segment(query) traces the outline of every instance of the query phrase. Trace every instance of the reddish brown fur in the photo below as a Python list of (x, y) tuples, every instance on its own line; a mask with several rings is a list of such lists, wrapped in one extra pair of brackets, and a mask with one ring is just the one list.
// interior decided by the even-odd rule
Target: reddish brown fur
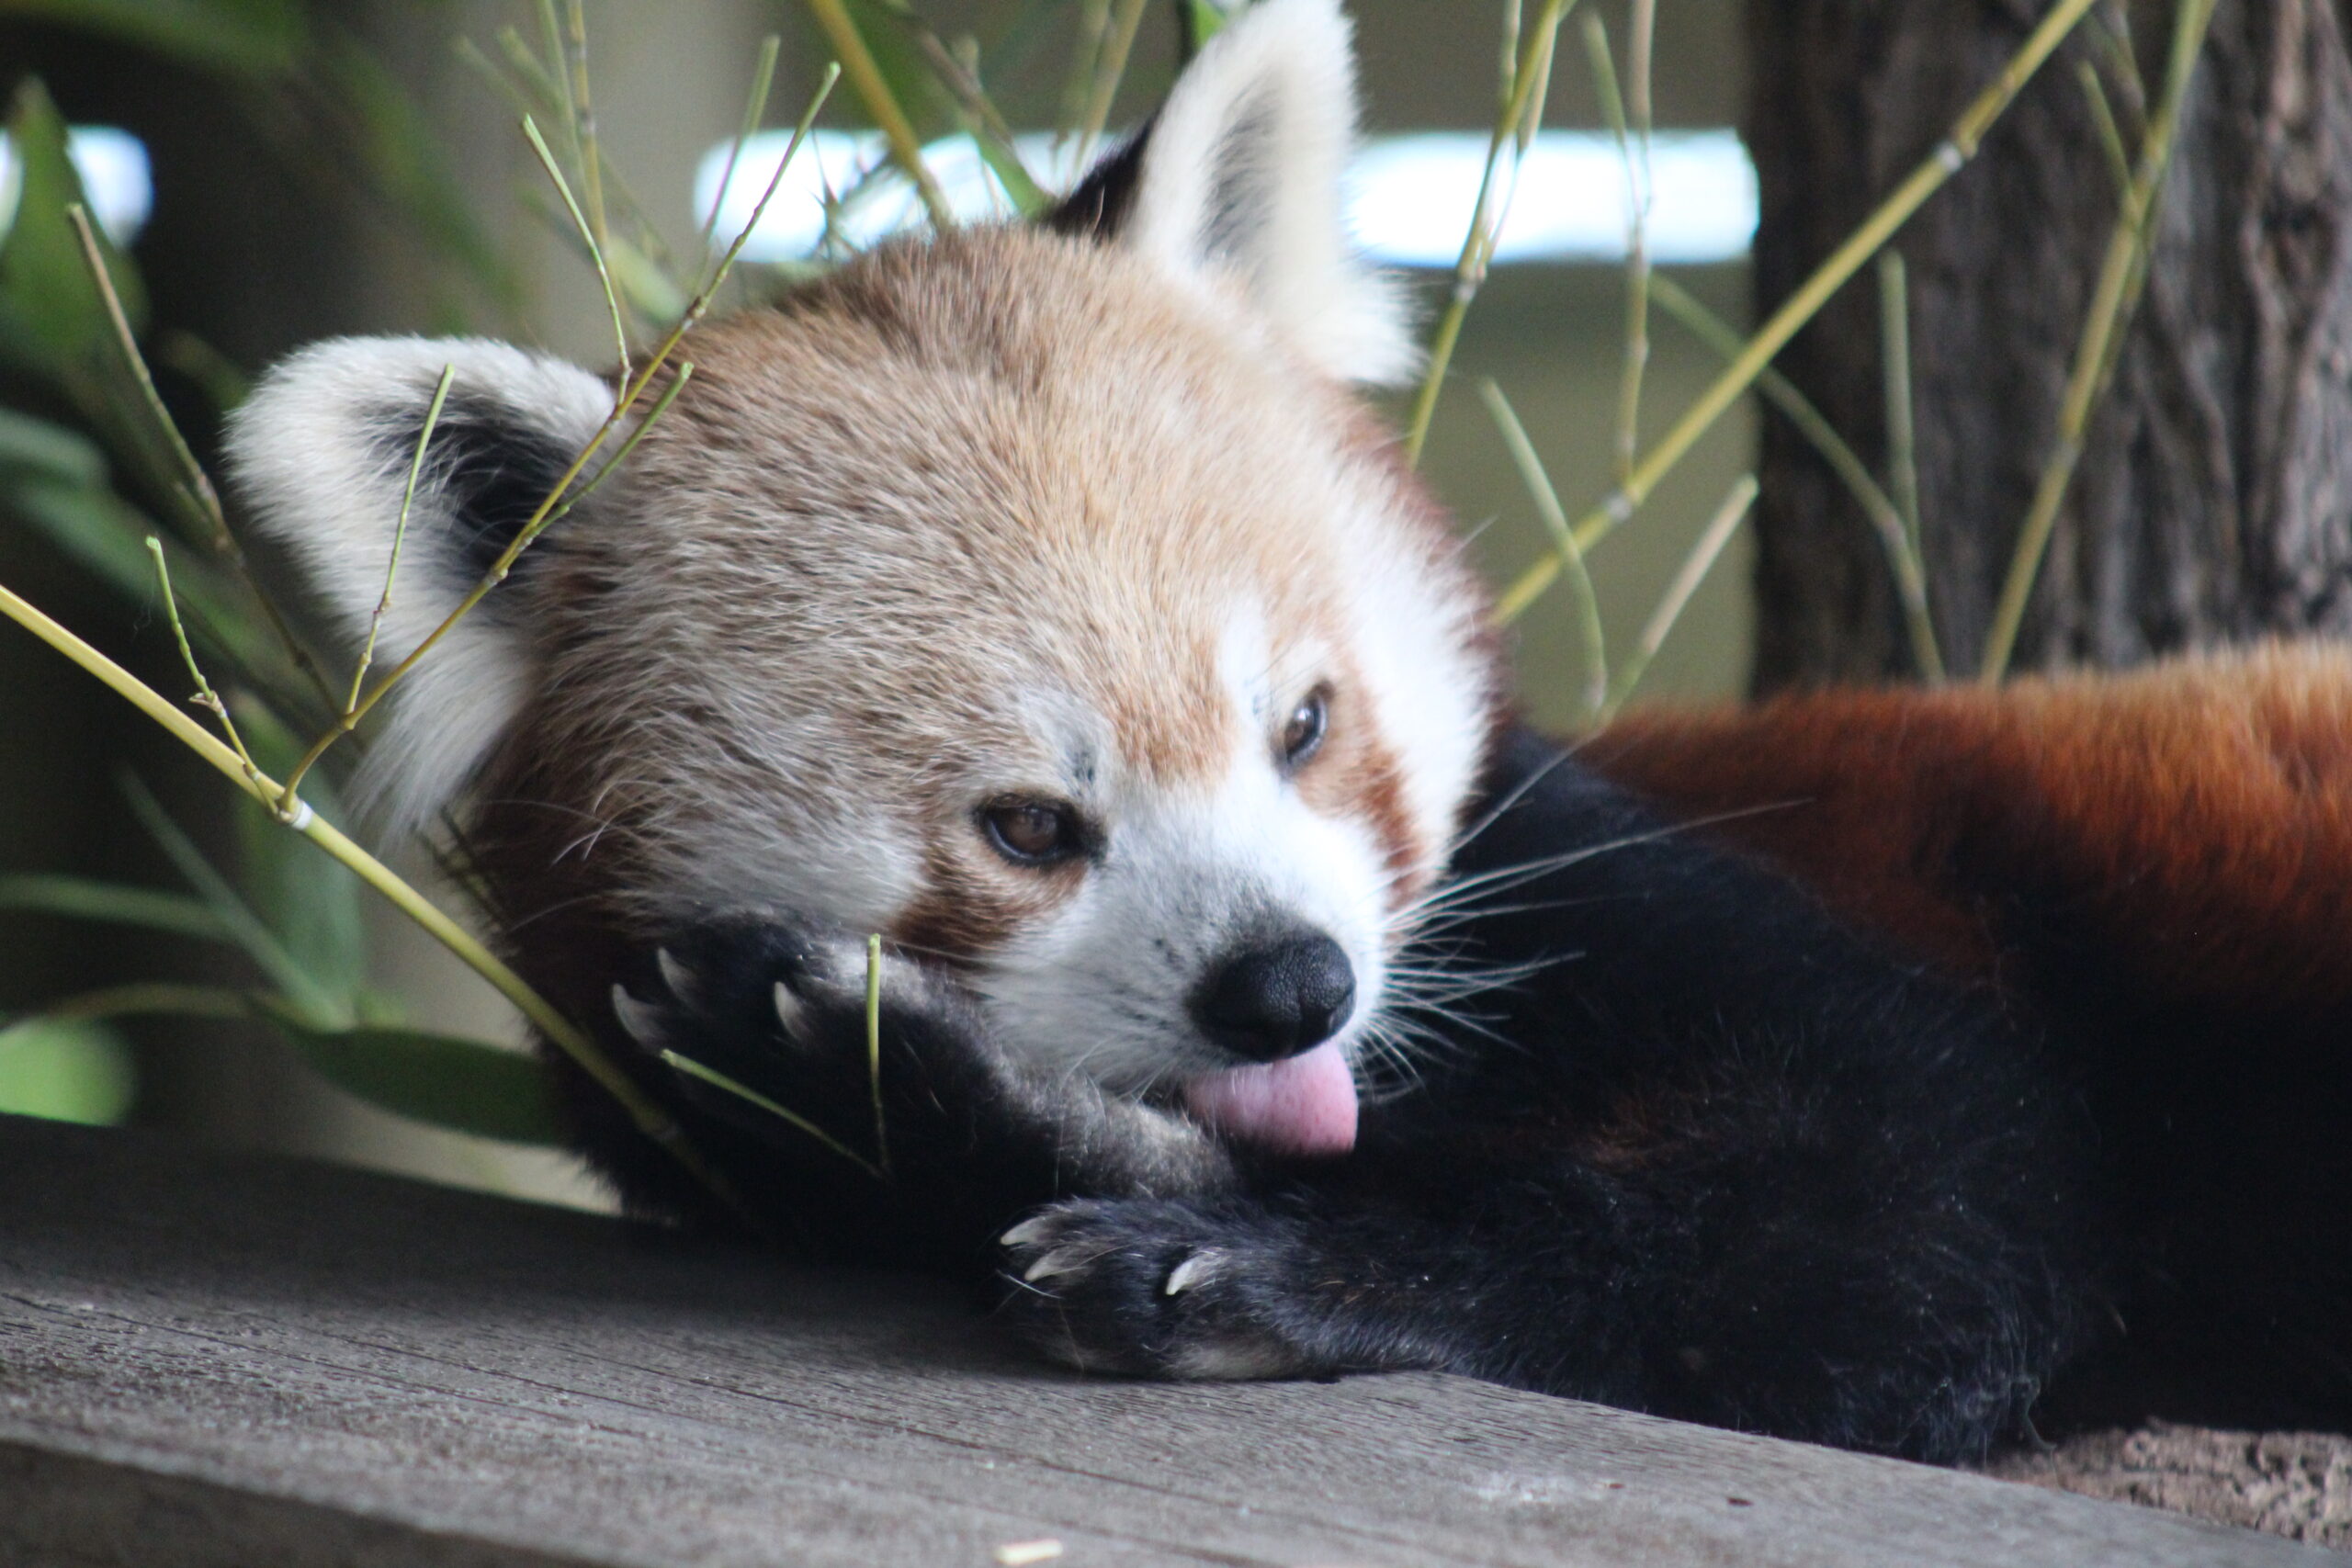
[(1968, 974), (1997, 973), (2003, 898), (2021, 890), (2061, 902), (2078, 929), (2092, 931), (2153, 994), (2227, 1006), (2352, 994), (2352, 649), (2312, 645), (2188, 660), (2130, 675), (2023, 681), (2002, 691), (1836, 691), (1784, 697), (1748, 710), (1645, 713), (1620, 722), (1584, 750), (1593, 766), (1681, 816), (1747, 813), (1705, 830), (1782, 863), (1849, 914)]

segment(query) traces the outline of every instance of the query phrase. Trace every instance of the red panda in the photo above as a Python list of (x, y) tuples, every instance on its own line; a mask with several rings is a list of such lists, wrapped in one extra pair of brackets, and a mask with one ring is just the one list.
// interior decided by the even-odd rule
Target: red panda
[[(818, 1253), (959, 1273), (1043, 1351), (1082, 1368), (1197, 1379), (1435, 1367), (1691, 1418), (1936, 1460), (1983, 1452), (2142, 1300), (2066, 1019), (1946, 976), (1836, 918), (1796, 881), (1709, 843), (1510, 721), (1485, 595), (1443, 517), (1351, 390), (1410, 368), (1397, 302), (1345, 247), (1337, 192), (1354, 118), (1346, 24), (1333, 0), (1263, 0), (1202, 51), (1150, 127), (1044, 223), (894, 243), (690, 339), (696, 376), (622, 470), (561, 521), (396, 698), (365, 781), (392, 831), (456, 810), (512, 961), (538, 989), (595, 1031), (779, 1235)], [(429, 398), (444, 365), (454, 386), (428, 447), (387, 646), (422, 637), (499, 553), (612, 405), (609, 380), (498, 344), (349, 339), (300, 353), (263, 381), (229, 433), (240, 494), (345, 635), (367, 627)], [(637, 1209), (698, 1214), (701, 1193), (573, 1073), (580, 1143)], [(1661, 725), (1593, 749), (1637, 787), (1672, 733)], [(883, 936), (879, 1075), (868, 1078), (864, 933)], [(1730, 749), (1701, 740), (1659, 773), (1703, 781)], [(679, 1067), (684, 1060), (750, 1089), (790, 1120)]]

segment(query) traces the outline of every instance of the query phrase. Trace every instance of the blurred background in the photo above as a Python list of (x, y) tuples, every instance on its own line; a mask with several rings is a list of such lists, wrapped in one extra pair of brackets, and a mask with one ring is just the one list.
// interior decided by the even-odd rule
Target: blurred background
[[(498, 74), (515, 70), (503, 31), (537, 46), (543, 8), (527, 4), (311, 4), (280, 0), (0, 0), (0, 70), (19, 141), (34, 138), (27, 85), (39, 83), (63, 126), (116, 131), (76, 142), (85, 190), (135, 270), (141, 335), (164, 400), (203, 462), (247, 378), (306, 340), (352, 332), (489, 333), (606, 365), (611, 328), (594, 275), (566, 235)], [(0, 1034), (0, 1110), (172, 1126), (226, 1142), (304, 1151), (583, 1203), (600, 1201), (559, 1153), (424, 1127), (333, 1086), (279, 1030), (107, 1005), (126, 986), (175, 985), (209, 996), (277, 978), (279, 959), (324, 984), (339, 1025), (380, 1023), (513, 1043), (521, 1031), (484, 985), (375, 900), (325, 876), (245, 803), (149, 723), (26, 634), (0, 625), (0, 1024), (96, 994), (97, 1022), (22, 1022)], [(1529, 164), (1497, 263), (1468, 318), (1422, 466), (1498, 582), (1544, 554), (1548, 536), (1476, 384), (1489, 377), (1507, 393), (1573, 515), (1610, 491), (1625, 322), (1624, 182), (1583, 46), (1574, 27), (1561, 35), (1544, 127), (1564, 136)], [(765, 36), (781, 39), (766, 126), (790, 126), (831, 53), (797, 3), (589, 1), (583, 8), (597, 135), (652, 229), (690, 255), (735, 134)], [(1355, 0), (1366, 124), (1383, 161), (1362, 171), (1355, 218), (1370, 247), (1408, 273), (1430, 318), (1442, 306), (1497, 106), (1501, 4)], [(55, 504), (65, 472), (146, 513), (170, 510), (69, 374), (0, 309), (0, 578), (169, 694), (187, 688), (159, 596), (124, 570), (96, 570)], [(1732, 132), (1744, 93), (1737, 6), (1708, 3), (1660, 6), (1654, 72), (1660, 164), (1651, 220), (1666, 275), (1744, 330), (1755, 184)], [(1590, 565), (1611, 647), (1628, 647), (1710, 517), (1755, 459), (1752, 416), (1728, 417)], [(1012, 131), (1049, 131), (1059, 119), (1084, 0), (916, 0), (921, 17), (978, 71)], [(1744, 530), (1663, 643), (1638, 701), (1731, 696), (1746, 684), (1751, 627)], [(1576, 625), (1556, 590), (1515, 631), (1523, 696), (1538, 718), (1563, 728), (1578, 716)], [(1647, 431), (1690, 404), (1721, 360), (1659, 312), (1643, 400)], [(1166, 88), (1180, 49), (1176, 7), (1154, 3), (1145, 13), (1108, 124), (1135, 125)], [(0, 250), (0, 296), (39, 281), (38, 236), (24, 215)], [(750, 248), (745, 296), (781, 285), (775, 263), (800, 243), (780, 227)], [(89, 904), (88, 887), (161, 889), (184, 901), (174, 913)], [(276, 934), (277, 953), (221, 938), (212, 925), (239, 905)], [(127, 786), (149, 789), (175, 827), (157, 833), (125, 806)], [(819, 123), (849, 135), (866, 123), (845, 90)], [(188, 855), (220, 870), (232, 905), (192, 884)], [(0, 204), (40, 187), (38, 166), (20, 157)], [(1626, 0), (1589, 0), (1622, 50)], [(97, 439), (62, 457), (40, 444), (57, 429)], [(429, 887), (434, 867), (412, 852), (395, 863)], [(854, 178), (840, 142), (829, 175)]]

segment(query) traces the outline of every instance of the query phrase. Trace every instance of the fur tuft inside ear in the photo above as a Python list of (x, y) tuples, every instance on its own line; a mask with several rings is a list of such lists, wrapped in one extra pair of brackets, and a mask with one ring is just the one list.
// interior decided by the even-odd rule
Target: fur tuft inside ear
[[(378, 646), (375, 671), (389, 671), (442, 622), (507, 547), (613, 409), (612, 388), (590, 373), (553, 358), (484, 340), (388, 338), (333, 340), (306, 348), (271, 370), (232, 420), (225, 442), (232, 475), (254, 525), (285, 550), (352, 655), (357, 651), (383, 593), (409, 469), (443, 367), (455, 373), (425, 457)], [(545, 536), (517, 561), (512, 576), (428, 654), (388, 701), (389, 713), (372, 731), (359, 784), (362, 802), (390, 834), (416, 830), (455, 800), (514, 717), (529, 686), (530, 638), (523, 619), (537, 558), (552, 542)]]
[(1389, 385), (1410, 378), (1419, 358), (1396, 290), (1354, 254), (1343, 228), (1341, 186), (1355, 141), (1356, 111), (1351, 28), (1335, 0), (1260, 0), (1213, 39), (1185, 69), (1146, 134), (1091, 177), (1057, 218), (1059, 227), (1096, 229), (1150, 255), (1185, 279), (1218, 278), (1238, 286), (1286, 340), (1327, 372), (1351, 381)]

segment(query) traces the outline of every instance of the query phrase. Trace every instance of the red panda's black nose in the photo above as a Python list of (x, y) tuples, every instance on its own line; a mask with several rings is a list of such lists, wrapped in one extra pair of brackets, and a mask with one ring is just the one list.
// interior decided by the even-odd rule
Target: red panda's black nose
[(1331, 1037), (1348, 1021), (1355, 998), (1355, 977), (1346, 953), (1328, 935), (1315, 931), (1251, 943), (1226, 955), (1214, 965), (1190, 998), (1189, 1008), (1197, 1028), (1214, 1043), (1249, 1060), (1272, 1062), (1306, 1050)]

